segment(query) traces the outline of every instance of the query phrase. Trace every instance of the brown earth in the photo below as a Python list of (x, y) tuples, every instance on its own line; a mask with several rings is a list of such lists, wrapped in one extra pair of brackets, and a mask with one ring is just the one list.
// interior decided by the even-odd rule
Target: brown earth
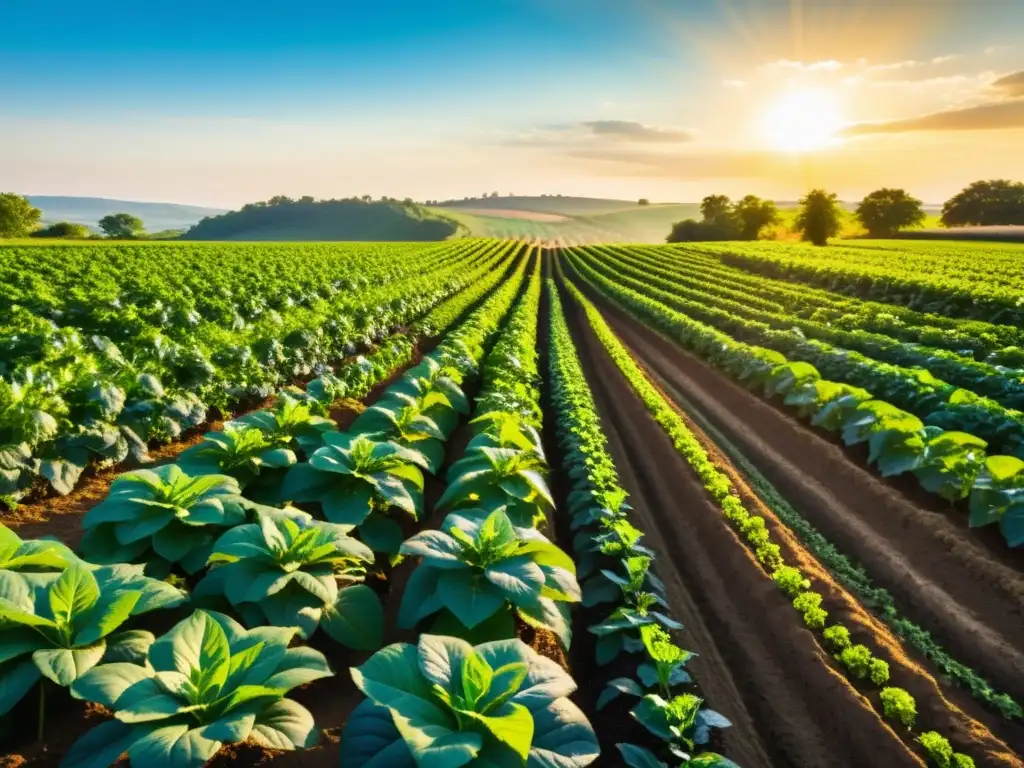
[(638, 527), (646, 532), (645, 542), (661, 554), (657, 569), (667, 586), (673, 616), (684, 623), (684, 646), (700, 654), (690, 665), (710, 706), (724, 713), (734, 724), (724, 734), (722, 750), (742, 766), (798, 766), (805, 768), (924, 765), (891, 728), (877, 716), (869, 701), (846, 681), (789, 604), (728, 525), (660, 426), (652, 419), (571, 302), (566, 302), (573, 331), (624, 488), (629, 491)]
[(870, 470), (851, 461), (845, 450), (733, 383), (716, 370), (630, 318), (605, 301), (600, 304), (612, 327), (658, 377), (685, 395), (715, 427), (745, 455), (806, 519), (843, 551), (865, 567), (875, 582), (892, 593), (902, 612), (937, 637), (951, 654), (1021, 702), (1024, 698), (1024, 582), (1022, 554), (1005, 548), (995, 554), (984, 532), (972, 531), (958, 511), (926, 506), (889, 485)]

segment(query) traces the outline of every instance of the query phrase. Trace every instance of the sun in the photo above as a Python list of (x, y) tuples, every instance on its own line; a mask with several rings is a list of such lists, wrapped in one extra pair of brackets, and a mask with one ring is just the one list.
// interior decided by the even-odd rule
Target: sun
[(789, 91), (783, 94), (772, 104), (764, 115), (762, 126), (763, 135), (769, 144), (776, 149), (791, 152), (807, 152), (823, 149), (836, 143), (844, 121), (841, 106), (837, 97), (832, 91), (822, 88), (809, 88)]

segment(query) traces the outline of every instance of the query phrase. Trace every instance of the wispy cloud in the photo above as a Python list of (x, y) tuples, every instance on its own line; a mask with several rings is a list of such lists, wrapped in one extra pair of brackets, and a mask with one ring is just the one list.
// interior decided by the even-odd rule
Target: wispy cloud
[(1024, 71), (1019, 71), (1000, 78), (993, 83), (992, 87), (1010, 97), (1024, 97)]
[(678, 128), (653, 126), (638, 122), (621, 120), (599, 120), (583, 122), (579, 125), (587, 129), (597, 136), (640, 142), (686, 142), (691, 141), (695, 138), (692, 133)]
[[(994, 81), (987, 77), (988, 82), (977, 94), (973, 100), (987, 99), (981, 103), (947, 109), (903, 119), (857, 124), (849, 127), (844, 133), (849, 136), (889, 133), (901, 133), (921, 131), (959, 131), (1002, 130), (1024, 128), (1024, 70), (998, 78)], [(945, 80), (960, 82), (970, 79), (959, 76)]]
[(847, 129), (846, 134), (850, 136), (885, 133), (901, 133), (919, 131), (962, 131), (1024, 128), (1024, 99), (991, 103), (969, 107), (947, 110), (905, 119), (873, 123), (863, 123), (854, 125)]
[(749, 85), (747, 81), (739, 79), (731, 79), (723, 81), (723, 85), (728, 88), (740, 90), (746, 89)]

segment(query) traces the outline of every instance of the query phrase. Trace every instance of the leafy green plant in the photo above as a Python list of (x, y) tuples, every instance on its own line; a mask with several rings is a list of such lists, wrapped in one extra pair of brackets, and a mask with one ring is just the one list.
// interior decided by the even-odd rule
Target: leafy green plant
[(662, 612), (654, 609), (658, 607), (664, 608), (667, 604), (659, 589), (653, 588), (650, 578), (651, 557), (646, 556), (633, 556), (620, 561), (627, 576), (623, 576), (606, 569), (602, 571), (605, 577), (620, 588), (622, 603), (603, 621), (590, 627), (588, 631), (598, 636), (596, 652), (598, 665), (606, 665), (623, 653), (640, 653), (645, 649), (642, 634), (647, 626), (657, 626), (669, 630), (682, 629), (682, 625)]
[(379, 403), (366, 409), (352, 425), (352, 430), (363, 434), (372, 435), (377, 439), (389, 440), (410, 450), (420, 453), (426, 461), (425, 466), (429, 472), (434, 473), (439, 469), (444, 460), (444, 443), (446, 436), (434, 419), (424, 413), (421, 405), (417, 402), (406, 403), (394, 396), (389, 402)]
[(566, 697), (577, 688), (572, 678), (553, 662), (539, 655), (519, 640), (502, 640), (474, 646), (455, 638), (423, 634), (416, 645), (396, 644), (383, 648), (361, 666), (350, 670), (354, 681), (368, 698), (350, 716), (343, 735), (341, 762), (342, 768), (411, 768), (428, 765), (456, 768), (468, 765), (524, 765), (531, 768), (559, 765), (588, 766), (600, 754), (596, 737), (584, 714)]
[(263, 627), (247, 631), (226, 615), (198, 610), (150, 645), (145, 665), (121, 663), (104, 664), (83, 675), (72, 687), (73, 696), (100, 704), (113, 712), (115, 718), (92, 729), (74, 744), (64, 761), (64, 768), (97, 768), (115, 763), (126, 751), (131, 765), (161, 768), (199, 768), (217, 753), (223, 745), (249, 740), (266, 747), (288, 750), (313, 746), (320, 737), (309, 711), (284, 696), (293, 688), (333, 674), (322, 654), (308, 647), (287, 647), (297, 631), (293, 628)]
[[(273, 409), (259, 410), (242, 416), (225, 424), (225, 428), (233, 426), (255, 427), (261, 431), (269, 442), (280, 447), (301, 450), (307, 457), (323, 446), (323, 433), (338, 431), (336, 425), (328, 418), (315, 415), (310, 404), (303, 402), (287, 393), (281, 393)], [(332, 394), (330, 401), (336, 399)]]
[(974, 768), (974, 760), (965, 754), (955, 752), (947, 739), (935, 731), (922, 732), (917, 740), (923, 747), (932, 763), (939, 768)]
[(567, 649), (570, 645), (572, 632), (565, 604), (580, 601), (581, 595), (572, 559), (537, 531), (515, 527), (503, 508), (491, 512), (484, 510), (460, 510), (449, 515), (439, 530), (422, 532), (407, 540), (401, 547), (401, 554), (422, 558), (403, 593), (399, 621), (401, 626), (411, 628), (423, 620), (443, 610), (455, 617), (464, 629), (473, 630), (486, 622), (501, 638), (514, 636), (514, 615), (531, 625), (545, 627), (555, 633)]
[(849, 629), (841, 625), (838, 624), (825, 628), (823, 635), (824, 640), (831, 649), (837, 652), (842, 652), (851, 647), (851, 641)]
[(82, 523), (85, 532), (81, 545), (83, 554), (91, 561), (106, 564), (125, 561), (146, 563), (153, 576), (164, 576), (176, 565), (193, 575), (204, 567), (217, 537), (223, 530), (245, 522), (246, 513), (238, 480), (224, 475), (188, 476), (177, 465), (171, 464), (151, 470), (139, 470), (117, 476), (105, 500), (87, 512)]
[(720, 714), (703, 706), (703, 700), (691, 693), (679, 695), (667, 700), (656, 694), (647, 694), (631, 712), (633, 718), (659, 739), (669, 742), (675, 753), (679, 752), (690, 753), (695, 749), (708, 743), (713, 728), (725, 728), (732, 727), (730, 721)]
[[(620, 743), (616, 745), (625, 764), (629, 768), (670, 768), (669, 764), (662, 761), (652, 752), (644, 747), (627, 743)], [(716, 753), (704, 752), (691, 756), (685, 752), (673, 750), (673, 755), (682, 762), (677, 763), (678, 768), (739, 768), (736, 763)]]
[(67, 687), (102, 660), (121, 659), (138, 660), (153, 639), (151, 633), (124, 629), (124, 625), (133, 616), (157, 609), (173, 607), (184, 602), (185, 594), (168, 584), (142, 576), (141, 568), (129, 566), (96, 567), (76, 560), (65, 565), (60, 573), (22, 573), (11, 570), (0, 570), (0, 715), (9, 712), (40, 679), (45, 678), (62, 687)]
[(895, 719), (909, 729), (913, 727), (917, 714), (916, 703), (913, 697), (905, 690), (893, 687), (882, 688), (880, 696), (885, 716)]
[(1008, 456), (988, 456), (980, 470), (969, 501), (971, 527), (980, 527), (998, 523), (1010, 547), (1024, 546), (1024, 462), (1020, 458)]
[(23, 540), (17, 534), (0, 522), (0, 575), (5, 571), (18, 572), (44, 572), (56, 570), (62, 570), (78, 560), (77, 556), (64, 544), (56, 540), (41, 539), (37, 540)]
[(325, 445), (311, 456), (309, 462), (292, 466), (286, 478), (281, 495), (295, 502), (318, 502), (326, 519), (333, 523), (358, 527), (361, 539), (377, 552), (397, 553), (403, 538), (400, 525), (387, 515), (391, 509), (399, 509), (417, 520), (423, 509), (423, 469), (428, 465), (423, 455), (390, 441), (376, 441), (367, 436), (347, 433), (324, 433)]
[(183, 452), (176, 462), (182, 471), (191, 476), (218, 475), (227, 475), (236, 479), (241, 489), (245, 489), (258, 481), (261, 491), (265, 492), (269, 481), (277, 481), (272, 485), (279, 485), (283, 478), (283, 471), (297, 462), (296, 455), (290, 448), (281, 447), (269, 440), (263, 431), (256, 427), (238, 427), (227, 425), (223, 432), (208, 432), (202, 441)]
[(465, 456), (451, 466), (447, 474), (448, 487), (437, 503), (438, 508), (466, 506), (479, 507), (491, 510), (504, 506), (517, 525), (532, 526), (542, 510), (554, 508), (554, 502), (543, 475), (547, 465), (543, 458), (532, 450), (505, 448), (480, 447), (466, 452)]
[(309, 514), (296, 511), (286, 514), (260, 511), (256, 523), (238, 526), (224, 533), (215, 543), (210, 559), (211, 569), (194, 590), (193, 601), (218, 596), (225, 598), (242, 616), (250, 627), (265, 624), (296, 627), (300, 637), (307, 639), (320, 627), (335, 640), (356, 650), (375, 650), (380, 647), (383, 630), (383, 612), (377, 595), (362, 582), (367, 564), (372, 564), (374, 557), (369, 547), (349, 536), (347, 526), (315, 521)]

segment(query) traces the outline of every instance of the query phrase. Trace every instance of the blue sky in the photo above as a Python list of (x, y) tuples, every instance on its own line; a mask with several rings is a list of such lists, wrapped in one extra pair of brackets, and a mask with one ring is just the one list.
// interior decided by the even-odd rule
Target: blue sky
[[(715, 190), (793, 197), (808, 183), (825, 183), (846, 195), (862, 194), (869, 187), (902, 182), (932, 200), (997, 169), (1024, 177), (1024, 160), (1007, 161), (1024, 128), (1024, 93), (993, 84), (1024, 69), (1012, 32), (1024, 25), (1024, 4), (1011, 0), (473, 0), (279, 3), (194, 0), (90, 3), (38, 0), (6, 4), (0, 35), (0, 71), (17, 74), (0, 80), (0, 188), (32, 194), (76, 194), (231, 206), (276, 194), (331, 196), (363, 194), (445, 198), (493, 190), (692, 200)], [(819, 118), (835, 142), (812, 136), (779, 142), (786, 125), (806, 123), (792, 105), (831, 113)], [(944, 113), (998, 103), (998, 127), (967, 115), (968, 130), (950, 129)], [(906, 158), (908, 141), (923, 149), (957, 161), (944, 169)], [(846, 135), (838, 120), (872, 124)], [(997, 167), (992, 152), (1008, 149)]]

